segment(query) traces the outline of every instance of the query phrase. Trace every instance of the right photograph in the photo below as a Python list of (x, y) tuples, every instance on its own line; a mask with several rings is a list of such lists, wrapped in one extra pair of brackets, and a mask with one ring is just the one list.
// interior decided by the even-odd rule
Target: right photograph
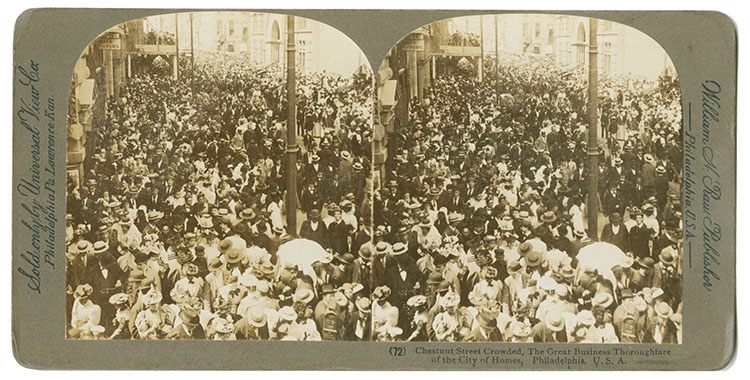
[(372, 337), (380, 341), (633, 343), (682, 344), (682, 237), (683, 149), (681, 95), (678, 76), (666, 51), (651, 37), (629, 26), (601, 19), (553, 14), (496, 14), (445, 19), (416, 29), (395, 45), (377, 70), (373, 142), (373, 250)]

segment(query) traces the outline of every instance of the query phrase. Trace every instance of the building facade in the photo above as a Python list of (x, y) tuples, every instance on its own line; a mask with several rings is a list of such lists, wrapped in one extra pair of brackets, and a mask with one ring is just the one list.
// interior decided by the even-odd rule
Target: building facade
[[(286, 64), (287, 16), (280, 14), (244, 12), (195, 12), (190, 14), (186, 13), (155, 16), (148, 18), (148, 25), (160, 30), (176, 34), (180, 52), (185, 53), (190, 51), (191, 39), (191, 14), (192, 16), (192, 44), (196, 53), (245, 54), (251, 62), (259, 65)], [(298, 70), (305, 73), (326, 71), (346, 76), (353, 74), (362, 64), (367, 64), (367, 60), (353, 41), (339, 31), (322, 23), (302, 17), (295, 17), (296, 59)]]
[(67, 137), (67, 169), (68, 176), (75, 186), (79, 186), (79, 179), (83, 177), (83, 161), (86, 156), (92, 154), (92, 144), (87, 144), (88, 135), (98, 126), (103, 125), (106, 111), (106, 98), (118, 98), (121, 84), (125, 81), (127, 56), (126, 28), (121, 25), (109, 29), (101, 34), (86, 47), (77, 61), (72, 74), (68, 100)]
[[(498, 32), (499, 50), (504, 53), (533, 55), (551, 57), (557, 66), (568, 67), (588, 65), (589, 29), (589, 18), (576, 16), (541, 14), (498, 15)], [(600, 75), (628, 75), (640, 78), (654, 79), (666, 70), (674, 70), (673, 63), (662, 47), (648, 35), (626, 25), (606, 20), (598, 20), (597, 40), (598, 46), (598, 63)], [(485, 24), (485, 32), (491, 36), (494, 31)], [(492, 42), (485, 37), (485, 51)]]

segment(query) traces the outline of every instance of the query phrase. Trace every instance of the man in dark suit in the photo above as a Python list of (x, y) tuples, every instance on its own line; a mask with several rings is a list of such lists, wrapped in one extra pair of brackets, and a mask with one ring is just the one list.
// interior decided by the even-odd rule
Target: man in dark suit
[(679, 343), (677, 337), (677, 329), (672, 319), (671, 319), (673, 312), (672, 308), (664, 302), (657, 302), (654, 308), (654, 314), (647, 319), (646, 328), (643, 341), (645, 343), (670, 344)]
[(559, 311), (554, 310), (547, 313), (543, 321), (538, 322), (532, 329), (533, 342), (554, 343), (563, 343), (567, 342), (567, 334), (565, 330), (565, 320)]
[(327, 239), (328, 233), (325, 223), (321, 222), (320, 217), (320, 209), (313, 208), (308, 215), (309, 219), (304, 221), (301, 226), (299, 234), (300, 237), (318, 242), (321, 246), (325, 247), (329, 246)]
[(365, 216), (361, 221), (358, 227), (358, 230), (355, 235), (352, 241), (351, 248), (351, 253), (357, 257), (359, 250), (362, 245), (367, 243), (371, 241), (372, 237), (371, 222), (369, 217)]
[(144, 185), (144, 188), (140, 192), (136, 200), (137, 205), (143, 205), (150, 209), (150, 207), (149, 207), (151, 195), (153, 191), (152, 186), (153, 186), (151, 182), (149, 182)]
[(620, 248), (624, 253), (627, 249), (628, 243), (628, 231), (622, 223), (622, 215), (618, 212), (613, 212), (610, 216), (610, 222), (603, 227), (601, 235), (601, 241), (610, 243)]
[[(154, 186), (151, 192), (145, 200), (141, 204), (145, 204), (148, 210), (154, 210), (161, 211), (163, 204), (165, 198), (162, 196), (160, 188), (158, 186)], [(148, 193), (147, 191), (143, 193)]]
[(486, 310), (481, 310), (478, 314), (476, 318), (478, 325), (475, 329), (471, 331), (467, 338), (468, 341), (479, 342), (504, 342), (505, 340), (502, 332), (498, 329), (496, 318)]
[[(393, 291), (390, 299), (393, 306), (402, 309), (409, 297), (413, 296), (415, 285), (420, 278), (420, 273), (413, 259), (407, 254), (408, 246), (403, 243), (397, 243), (393, 245), (392, 259), (387, 262), (384, 273), (384, 280), (383, 284), (387, 285)], [(403, 328), (406, 323), (408, 323), (406, 313), (400, 313), (399, 322), (399, 326)]]
[(471, 176), (468, 181), (467, 185), (464, 189), (462, 196), (462, 203), (464, 203), (481, 192), (481, 190), (477, 184), (475, 176)]
[(342, 213), (340, 209), (336, 208), (331, 210), (335, 219), (327, 226), (328, 234), (328, 242), (334, 253), (341, 254), (348, 253), (349, 250), (348, 245), (348, 238), (351, 232), (351, 226), (342, 219)]
[(650, 249), (651, 235), (655, 232), (643, 223), (643, 215), (639, 208), (635, 208), (630, 216), (635, 218), (636, 225), (632, 226), (628, 232), (628, 250), (633, 253), (636, 258), (642, 259), (650, 256)]
[(200, 324), (200, 319), (198, 311), (190, 307), (187, 307), (178, 314), (182, 323), (172, 329), (168, 335), (168, 338), (178, 340), (206, 340), (206, 332)]
[(300, 207), (303, 213), (309, 213), (313, 208), (317, 206), (318, 201), (321, 197), (318, 187), (315, 182), (310, 182), (303, 190), (300, 198), (301, 202)]
[(356, 306), (356, 311), (349, 320), (349, 323), (347, 324), (344, 336), (345, 340), (352, 341), (369, 341), (371, 336), (372, 330), (371, 303), (368, 297), (361, 297), (355, 302)]
[(77, 254), (70, 264), (71, 280), (68, 285), (73, 289), (76, 289), (79, 285), (92, 283), (99, 265), (95, 255), (93, 255), (93, 247), (91, 243), (85, 240), (80, 240), (75, 247)]
[(452, 186), (448, 191), (444, 192), (439, 201), (439, 206), (444, 207), (450, 212), (460, 212), (462, 203), (461, 200), (461, 193), (460, 189), (456, 186)]
[(125, 275), (110, 252), (108, 244), (98, 240), (93, 247), (93, 252), (95, 259), (91, 260), (94, 264), (90, 265), (90, 283), (94, 290), (91, 298), (93, 302), (101, 307), (101, 313), (100, 324), (104, 327), (107, 333), (111, 333), (115, 327), (112, 324), (115, 311), (115, 306), (109, 303), (109, 298), (113, 295), (123, 290), (122, 285), (127, 281)]

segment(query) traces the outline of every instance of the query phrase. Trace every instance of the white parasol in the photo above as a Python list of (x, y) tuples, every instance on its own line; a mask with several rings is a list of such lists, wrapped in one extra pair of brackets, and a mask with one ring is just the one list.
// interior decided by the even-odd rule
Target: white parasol
[(623, 251), (616, 246), (609, 243), (601, 242), (597, 242), (581, 248), (577, 256), (577, 258), (579, 263), (578, 268), (589, 268), (596, 269), (601, 273), (610, 271), (612, 267), (624, 264), (628, 258)]
[(281, 263), (286, 263), (301, 266), (311, 266), (314, 262), (322, 260), (329, 255), (321, 245), (314, 241), (300, 238), (292, 240), (281, 245), (278, 250), (277, 254)]

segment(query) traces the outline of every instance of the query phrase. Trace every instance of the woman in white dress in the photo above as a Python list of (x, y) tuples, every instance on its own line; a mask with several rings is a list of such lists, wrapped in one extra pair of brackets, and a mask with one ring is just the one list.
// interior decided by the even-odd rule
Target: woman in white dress
[(83, 333), (88, 333), (93, 326), (98, 326), (100, 321), (101, 313), (101, 307), (93, 303), (89, 298), (93, 292), (92, 286), (88, 284), (82, 284), (77, 287), (74, 293), (75, 300), (72, 309), (71, 326), (75, 329), (79, 330)]
[(152, 340), (163, 339), (169, 326), (165, 312), (161, 309), (160, 304), (162, 297), (161, 293), (152, 287), (144, 297), (143, 302), (147, 308), (138, 313), (135, 319), (135, 325), (139, 339)]
[(573, 231), (585, 231), (584, 222), (584, 208), (585, 206), (583, 200), (579, 197), (574, 197), (572, 200), (572, 205), (569, 212), (573, 226)]

